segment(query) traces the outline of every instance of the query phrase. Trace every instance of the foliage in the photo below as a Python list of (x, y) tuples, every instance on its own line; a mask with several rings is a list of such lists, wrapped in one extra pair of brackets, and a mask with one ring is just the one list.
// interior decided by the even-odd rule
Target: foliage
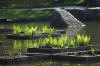
[(35, 27), (31, 26), (30, 29), (28, 26), (24, 26), (23, 29), (25, 35), (31, 35), (29, 36), (36, 35), (37, 31), (37, 26)]
[(21, 32), (24, 32), (25, 35), (30, 35), (28, 36), (35, 35), (37, 32), (37, 26), (33, 27), (33, 26), (30, 27), (26, 26), (22, 26), (16, 25), (18, 26), (13, 25), (13, 33), (17, 35), (21, 34)]
[[(55, 4), (54, 0), (30, 0), (32, 1), (28, 0), (23, 0), (25, 1), (21, 0), (14, 0), (16, 1), (12, 0), (8, 0), (4, 1), (6, 0), (1, 0), (0, 2), (2, 5), (1, 4), (0, 8), (27, 8), (40, 7), (45, 7), (56, 6), (60, 6), (64, 5), (65, 6), (70, 5), (74, 5), (82, 3), (84, 0), (60, 0), (56, 3)], [(6, 4), (6, 5), (3, 4), (7, 3)]]
[(41, 29), (44, 34), (49, 34), (53, 33), (55, 29), (53, 28), (55, 27), (51, 28), (52, 27), (48, 28), (47, 26), (42, 26), (42, 29)]
[(61, 48), (65, 48), (67, 43), (68, 37), (66, 36), (62, 36), (58, 38), (58, 40), (59, 38), (58, 43)]
[(52, 16), (52, 12), (48, 10), (39, 10), (37, 11), (33, 10), (35, 11), (31, 10), (23, 10), (25, 11), (21, 10), (23, 11), (13, 10), (0, 10), (0, 18), (5, 18), (14, 20), (17, 19), (32, 19), (41, 18), (48, 17)]
[(21, 26), (18, 25), (16, 26), (13, 25), (13, 33), (19, 35), (21, 32), (22, 31)]
[(49, 37), (42, 39), (41, 37), (38, 41), (37, 40), (35, 44), (38, 44), (36, 46), (39, 48), (45, 47), (46, 48), (54, 48), (52, 47), (61, 48), (65, 48), (68, 44), (68, 47), (75, 47), (75, 40), (76, 40), (79, 47), (80, 46), (87, 46), (90, 40), (90, 36), (89, 38), (86, 34), (86, 37), (83, 33), (82, 37), (79, 33), (77, 36), (77, 40), (76, 39), (71, 39), (68, 41), (68, 37), (67, 36), (63, 36), (56, 38), (54, 38), (49, 35)]
[(45, 44), (46, 45), (51, 48), (53, 47), (57, 47), (58, 41), (57, 43), (57, 38), (53, 38), (50, 36), (47, 38), (46, 38), (43, 40)]
[(68, 43), (68, 47), (74, 47), (75, 45), (75, 39), (71, 39)]
[(48, 38), (42, 39), (40, 38), (38, 42), (37, 40), (37, 43), (40, 49), (41, 48), (44, 46), (48, 48), (56, 47), (59, 48), (65, 48), (67, 44), (67, 38), (63, 36), (61, 37), (58, 38), (60, 39), (54, 38), (53, 39), (50, 35)]
[(82, 37), (79, 33), (77, 36), (77, 40), (78, 46), (87, 46), (90, 40), (90, 35), (88, 38), (88, 36), (83, 34)]

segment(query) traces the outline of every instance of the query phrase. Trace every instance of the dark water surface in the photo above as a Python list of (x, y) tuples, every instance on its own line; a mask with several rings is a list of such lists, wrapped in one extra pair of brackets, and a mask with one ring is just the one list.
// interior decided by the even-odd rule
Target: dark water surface
[[(4, 33), (0, 32), (0, 41), (3, 41), (3, 43), (0, 47), (0, 54), (5, 54), (10, 53), (8, 54), (19, 53), (25, 53), (27, 52), (27, 48), (32, 46), (32, 42), (33, 44), (34, 40), (16, 40), (6, 39), (6, 34), (12, 33), (10, 32), (6, 33), (6, 32)], [(67, 61), (61, 62), (63, 61), (56, 61), (41, 60), (37, 61), (28, 61), (17, 63), (12, 63), (6, 64), (4, 63), (0, 64), (0, 66), (100, 66), (100, 62), (88, 62), (90, 61), (82, 62), (71, 62), (73, 61), (69, 62)], [(65, 30), (67, 30), (66, 32), (68, 36), (72, 37), (76, 35), (78, 33), (84, 34), (84, 33), (89, 35), (91, 36), (91, 40), (90, 44), (95, 45), (96, 49), (96, 50), (100, 50), (100, 22), (85, 22), (86, 26), (87, 27), (81, 28), (69, 28)], [(49, 23), (34, 23), (31, 22), (27, 23), (19, 23), (17, 24), (24, 25), (30, 25), (28, 26), (33, 25), (37, 25), (41, 26), (42, 24), (50, 26), (49, 25)], [(12, 24), (1, 24), (0, 27), (7, 27), (11, 28), (12, 26)]]

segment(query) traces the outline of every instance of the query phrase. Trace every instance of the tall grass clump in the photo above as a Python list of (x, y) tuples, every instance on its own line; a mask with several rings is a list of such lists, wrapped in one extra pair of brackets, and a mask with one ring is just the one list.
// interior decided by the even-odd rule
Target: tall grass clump
[(18, 26), (13, 25), (13, 34), (19, 35), (21, 32), (22, 31), (21, 26), (17, 25)]
[(90, 41), (90, 36), (84, 35), (85, 34), (82, 35), (78, 34), (77, 37), (77, 42), (78, 46), (87, 46)]

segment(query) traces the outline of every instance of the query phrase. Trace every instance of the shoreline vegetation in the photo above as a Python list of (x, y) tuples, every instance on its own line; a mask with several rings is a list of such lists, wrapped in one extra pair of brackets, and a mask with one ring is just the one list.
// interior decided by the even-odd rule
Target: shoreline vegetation
[(0, 3), (0, 8), (4, 8), (2, 9), (9, 8), (35, 8), (39, 7), (37, 8), (44, 7), (51, 7), (60, 6), (64, 6), (77, 5), (85, 1), (83, 0), (30, 0), (32, 1), (28, 0), (23, 0), (25, 1), (21, 0), (12, 0), (8, 1), (10, 0), (4, 1), (6, 0), (1, 0)]
[(20, 11), (13, 10), (15, 11), (11, 10), (0, 10), (0, 18), (3, 19), (9, 19), (13, 20), (20, 19), (33, 19), (40, 18), (44, 18), (52, 16), (52, 12), (48, 10), (42, 10), (34, 11), (30, 10)]

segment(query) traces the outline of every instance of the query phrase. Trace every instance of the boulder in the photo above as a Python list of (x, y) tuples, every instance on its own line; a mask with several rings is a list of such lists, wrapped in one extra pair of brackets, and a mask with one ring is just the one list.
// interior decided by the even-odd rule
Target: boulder
[(53, 21), (51, 22), (51, 26), (59, 28), (64, 27), (71, 27), (69, 26), (73, 27), (78, 26), (83, 26), (84, 24), (77, 19), (69, 12), (64, 9), (58, 8), (57, 7), (54, 11), (54, 16), (52, 17)]

